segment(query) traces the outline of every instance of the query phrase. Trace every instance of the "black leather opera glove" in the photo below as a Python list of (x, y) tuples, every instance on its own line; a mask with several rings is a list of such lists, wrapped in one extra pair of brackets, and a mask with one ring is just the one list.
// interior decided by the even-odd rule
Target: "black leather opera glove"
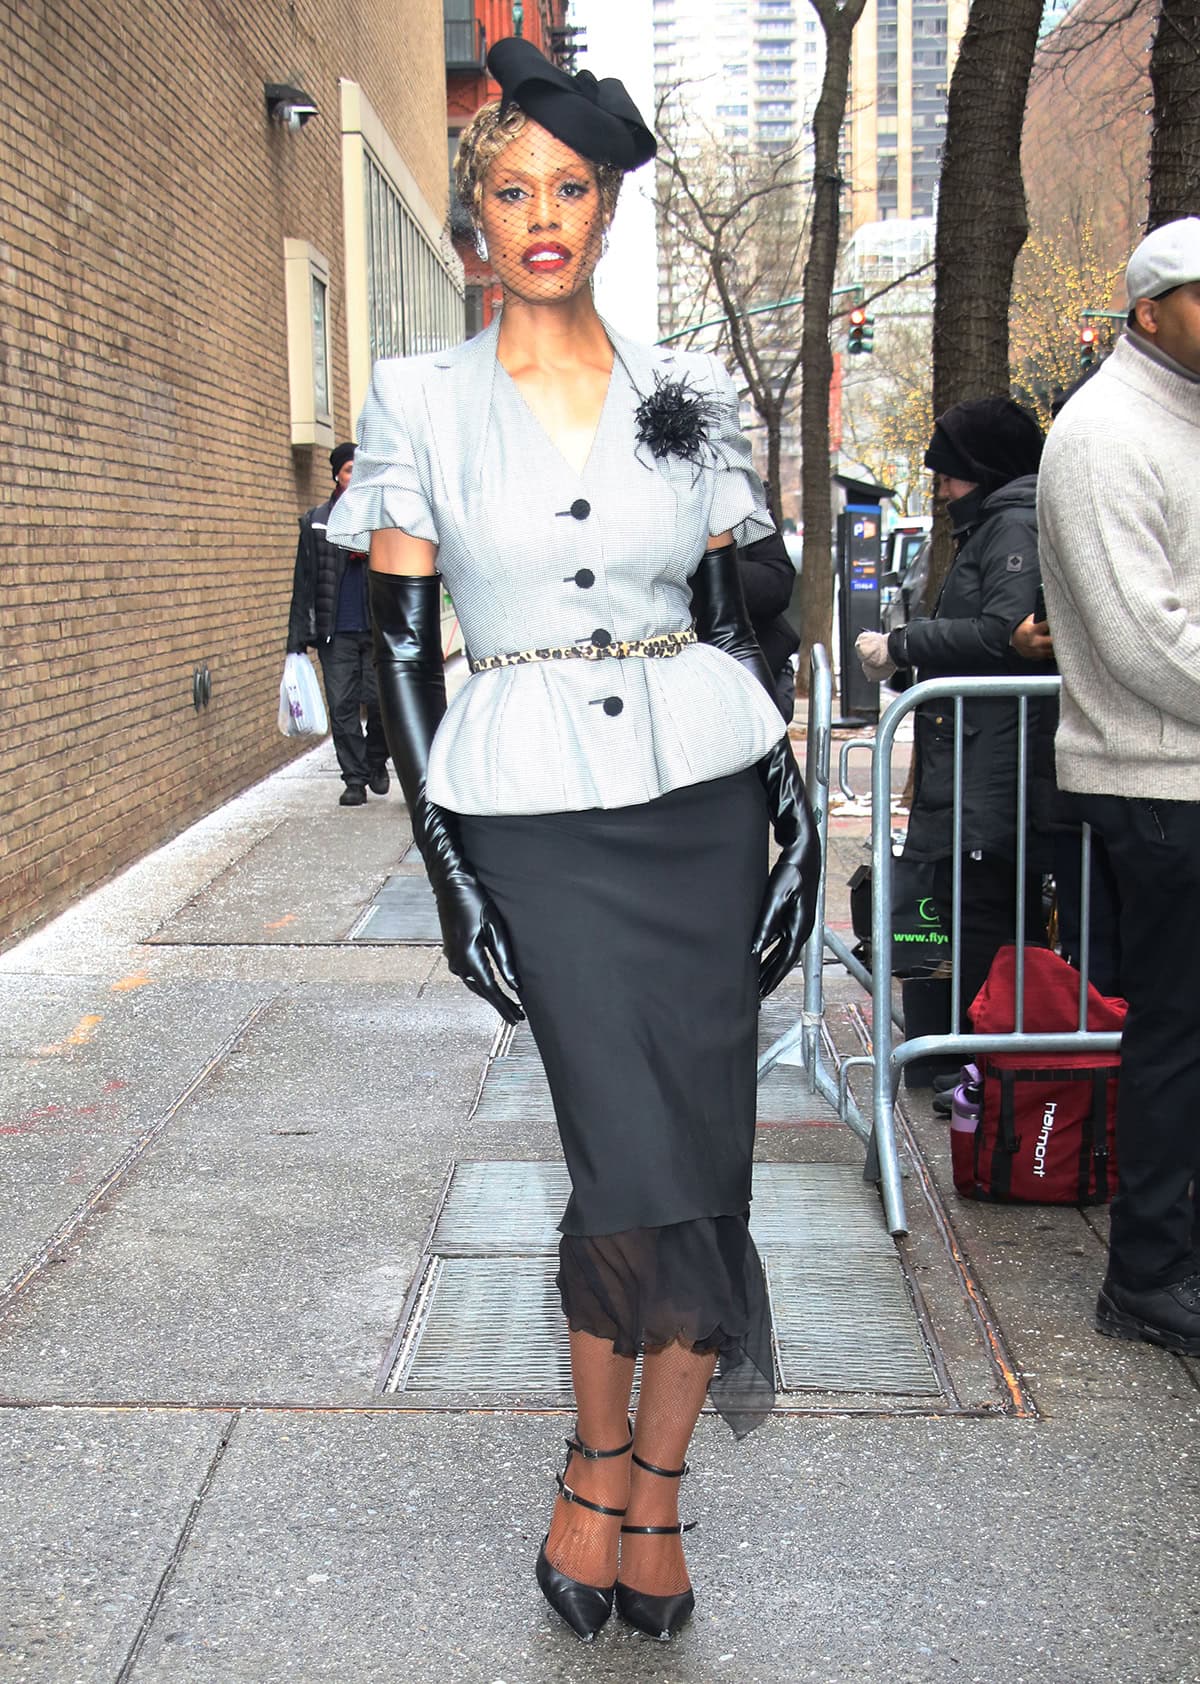
[(440, 621), (441, 581), (436, 575), (418, 577), (369, 571), (369, 591), (380, 708), (385, 736), (408, 806), (415, 840), (426, 867), (437, 905), (445, 955), (451, 972), (492, 1005), (508, 1023), (516, 1023), (525, 1014), (499, 987), (492, 966), (513, 993), (520, 991), (508, 935), (497, 910), (462, 855), (452, 816), (429, 800), (425, 787), (430, 749), (446, 705)]
[(757, 766), (766, 791), (774, 835), (781, 850), (770, 875), (751, 951), (760, 957), (759, 996), (765, 998), (774, 991), (795, 966), (814, 925), (820, 875), (820, 844), (803, 781), (788, 738), (784, 736)]
[[(769, 878), (751, 950), (760, 959), (759, 996), (764, 999), (777, 988), (797, 962), (814, 923), (820, 874), (820, 845), (804, 785), (789, 740), (785, 734), (759, 763), (757, 768), (765, 790), (775, 840), (781, 850)], [(752, 631), (743, 596), (734, 544), (706, 551), (691, 581), (693, 614), (698, 638), (731, 654), (752, 672), (775, 704), (774, 681)]]

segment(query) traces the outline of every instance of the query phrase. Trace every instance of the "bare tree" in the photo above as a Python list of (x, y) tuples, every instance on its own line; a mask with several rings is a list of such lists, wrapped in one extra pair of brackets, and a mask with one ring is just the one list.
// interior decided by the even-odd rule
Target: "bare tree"
[(704, 347), (728, 350), (764, 428), (766, 440), (766, 490), (773, 518), (781, 524), (781, 444), (801, 360), (796, 338), (796, 308), (768, 308), (798, 292), (800, 260), (805, 247), (808, 182), (802, 145), (766, 152), (755, 148), (731, 149), (727, 141), (708, 135), (685, 107), (679, 89), (660, 100), (656, 124), (659, 141), (656, 200), (660, 240), (671, 278), (677, 285), (690, 331), (679, 336), (689, 347), (697, 342), (695, 329), (705, 323)]
[(864, 10), (865, 0), (811, 0), (825, 34), (826, 54), (822, 86), (812, 121), (813, 181), (809, 244), (803, 284), (804, 312), (800, 352), (802, 369), (801, 415), (803, 546), (801, 593), (802, 638), (798, 672), (798, 688), (807, 691), (810, 651), (815, 643), (831, 644), (833, 599), (832, 500), (830, 465), (829, 392), (833, 374), (833, 356), (830, 338), (831, 298), (838, 256), (843, 180), (840, 167), (841, 136), (848, 94), (852, 32)]
[(877, 314), (875, 352), (870, 358), (854, 359), (856, 363), (870, 363), (870, 368), (858, 367), (844, 377), (842, 397), (843, 453), (878, 483), (896, 487), (898, 509), (907, 515), (924, 512), (928, 483), (922, 462), (932, 426), (929, 311), (902, 309), (892, 315), (885, 311)]
[(1177, 217), (1200, 214), (1200, 0), (1162, 0), (1150, 60), (1150, 77), (1154, 95), (1150, 155), (1150, 197), (1148, 226), (1152, 229)]

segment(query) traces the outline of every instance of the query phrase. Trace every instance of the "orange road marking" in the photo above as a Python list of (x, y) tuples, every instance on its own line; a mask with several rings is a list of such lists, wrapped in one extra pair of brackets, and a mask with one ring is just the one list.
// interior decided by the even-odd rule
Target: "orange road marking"
[(71, 1048), (86, 1045), (93, 1039), (102, 1020), (102, 1015), (98, 1014), (85, 1015), (62, 1042), (38, 1048), (37, 1052), (41, 1055), (54, 1055), (62, 1053)]

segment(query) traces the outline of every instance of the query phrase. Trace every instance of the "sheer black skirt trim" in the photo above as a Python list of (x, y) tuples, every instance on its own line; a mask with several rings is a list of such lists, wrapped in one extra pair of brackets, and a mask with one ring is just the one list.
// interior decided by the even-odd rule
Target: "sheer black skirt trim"
[(719, 1216), (601, 1236), (562, 1235), (557, 1282), (569, 1328), (611, 1342), (617, 1354), (631, 1356), (677, 1342), (698, 1353), (717, 1352), (717, 1367), (709, 1388), (711, 1402), (739, 1439), (759, 1425), (775, 1403), (774, 1367), (768, 1297), (761, 1262), (744, 1216)]

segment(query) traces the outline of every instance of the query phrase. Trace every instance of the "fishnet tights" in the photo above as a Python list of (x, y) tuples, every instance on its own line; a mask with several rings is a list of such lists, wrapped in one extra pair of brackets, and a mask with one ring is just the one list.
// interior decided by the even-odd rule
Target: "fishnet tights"
[[(591, 1449), (612, 1450), (625, 1443), (629, 1436), (628, 1414), (635, 1360), (616, 1355), (611, 1342), (574, 1330), (569, 1334), (573, 1383), (577, 1407), (577, 1439)], [(546, 1547), (550, 1563), (576, 1581), (600, 1588), (610, 1587), (616, 1579), (621, 1519), (595, 1513), (557, 1498)], [(626, 1508), (630, 1489), (630, 1458), (628, 1454), (596, 1461), (572, 1453), (564, 1480), (579, 1496), (617, 1510)]]
[[(677, 1342), (644, 1355), (639, 1403), (636, 1415), (634, 1451), (644, 1460), (662, 1468), (681, 1468), (715, 1367), (716, 1353), (698, 1354)], [(681, 1535), (638, 1536), (626, 1534), (621, 1537), (620, 1575), (622, 1583), (649, 1596), (681, 1595), (690, 1585)], [(633, 1465), (626, 1525), (675, 1525), (678, 1521), (679, 1479), (665, 1479)]]

